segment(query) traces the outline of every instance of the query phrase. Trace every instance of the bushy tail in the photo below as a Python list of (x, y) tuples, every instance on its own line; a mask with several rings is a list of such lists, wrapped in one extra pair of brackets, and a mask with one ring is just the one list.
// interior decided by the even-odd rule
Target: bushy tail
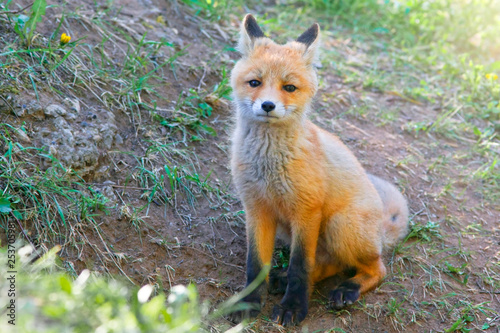
[(370, 174), (368, 176), (382, 199), (384, 207), (384, 213), (382, 227), (383, 225), (383, 243), (384, 249), (390, 248), (407, 235), (408, 231), (408, 206), (406, 200), (396, 187), (388, 182)]

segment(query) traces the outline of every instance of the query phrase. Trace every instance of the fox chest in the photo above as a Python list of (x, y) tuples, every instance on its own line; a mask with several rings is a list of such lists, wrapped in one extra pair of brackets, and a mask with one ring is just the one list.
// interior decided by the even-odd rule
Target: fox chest
[(237, 128), (232, 147), (232, 171), (234, 182), (243, 201), (252, 201), (262, 199), (273, 202), (274, 206), (295, 206), (298, 202), (303, 200), (303, 196), (307, 196), (311, 190), (309, 179), (309, 147), (305, 146), (298, 140), (300, 136), (295, 133), (288, 133), (285, 129), (271, 128), (261, 126), (247, 128), (243, 127)]
[(244, 191), (248, 190), (255, 195), (260, 194), (266, 198), (277, 197), (283, 197), (294, 192), (295, 185), (292, 175), (287, 170), (286, 165), (282, 164), (280, 160), (267, 160), (264, 162), (247, 164), (242, 173), (242, 178), (244, 181)]
[(266, 199), (283, 199), (290, 196), (294, 193), (297, 186), (297, 180), (292, 172), (292, 157), (290, 153), (286, 152), (268, 152), (262, 153), (247, 151), (246, 153), (240, 154), (237, 158), (237, 165), (233, 168), (233, 172), (238, 191), (246, 197), (249, 196), (258, 197), (262, 197)]

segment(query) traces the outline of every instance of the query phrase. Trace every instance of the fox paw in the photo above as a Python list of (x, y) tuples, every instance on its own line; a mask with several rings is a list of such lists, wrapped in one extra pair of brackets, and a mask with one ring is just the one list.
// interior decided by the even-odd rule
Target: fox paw
[(289, 326), (298, 324), (305, 319), (308, 311), (307, 303), (306, 305), (302, 304), (288, 305), (284, 304), (280, 304), (275, 306), (272, 313), (271, 319), (275, 322), (281, 325), (285, 326)]
[(272, 269), (269, 275), (269, 285), (268, 289), (270, 294), (283, 294), (287, 291), (286, 290), (288, 284), (287, 275), (287, 270), (283, 269), (275, 269), (277, 270)]
[[(259, 315), (260, 311), (260, 309), (247, 309), (245, 310), (239, 310), (232, 313), (227, 316), (227, 319), (231, 322), (235, 324), (238, 324), (245, 320), (251, 320), (255, 318)], [(260, 304), (259, 307), (260, 308)]]
[(328, 298), (329, 302), (329, 307), (337, 310), (342, 308), (348, 305), (350, 305), (358, 299), (360, 295), (360, 288), (359, 284), (351, 282), (345, 282), (341, 284), (340, 283), (339, 287), (331, 291)]
[(245, 320), (249, 320), (254, 318), (258, 316), (261, 310), (260, 297), (249, 295), (238, 303), (238, 306), (243, 308), (242, 310), (238, 310), (231, 313), (227, 316), (228, 320), (234, 323), (239, 323)]

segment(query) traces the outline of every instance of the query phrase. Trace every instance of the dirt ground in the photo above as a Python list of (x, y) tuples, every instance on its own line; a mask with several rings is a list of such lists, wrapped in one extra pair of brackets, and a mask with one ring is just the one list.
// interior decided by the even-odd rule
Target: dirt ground
[[(439, 106), (408, 101), (393, 94), (367, 90), (335, 75), (327, 65), (318, 70), (322, 83), (310, 118), (317, 124), (339, 136), (359, 159), (367, 171), (397, 184), (408, 200), (412, 226), (426, 226), (430, 221), (438, 225), (441, 237), (431, 234), (429, 241), (418, 236), (408, 239), (392, 253), (386, 253), (384, 259), (388, 266), (388, 274), (383, 284), (351, 307), (341, 311), (328, 310), (324, 296), (329, 287), (323, 286), (314, 293), (308, 316), (301, 326), (287, 330), (270, 322), (268, 317), (279, 296), (266, 296), (262, 315), (248, 330), (259, 332), (322, 332), (337, 328), (342, 332), (442, 332), (467, 313), (464, 301), (472, 307), (481, 304), (500, 313), (500, 291), (485, 283), (485, 276), (498, 280), (499, 267), (492, 264), (500, 260), (500, 233), (498, 204), (488, 202), (463, 178), (475, 165), (466, 159), (446, 164), (442, 162), (469, 150), (446, 137), (408, 131), (406, 125), (410, 122), (432, 122), (440, 111)], [(179, 149), (192, 151), (190, 162), (223, 191), (221, 196), (204, 190), (195, 194), (196, 200), (192, 204), (185, 195), (179, 194), (174, 202), (152, 204), (140, 214), (143, 222), (136, 229), (120, 209), (124, 203), (137, 207), (143, 206), (145, 191), (131, 173), (136, 160), (123, 152), (131, 152), (137, 156), (144, 156), (150, 138), (164, 143), (176, 141), (180, 137), (165, 137), (165, 128), (145, 114), (139, 127), (124, 111), (114, 107), (107, 110), (114, 114), (116, 131), (123, 138), (122, 142), (113, 141), (110, 149), (99, 148), (99, 158), (84, 179), (98, 189), (111, 185), (117, 201), (107, 214), (99, 213), (95, 219), (120, 268), (98, 254), (95, 249), (84, 247), (79, 251), (67, 246), (60, 256), (77, 273), (85, 268), (125, 275), (137, 285), (157, 284), (167, 291), (171, 285), (196, 283), (202, 299), (215, 306), (243, 288), (246, 248), (244, 214), (231, 182), (229, 166), (229, 140), (233, 115), (229, 101), (216, 101), (212, 115), (205, 121), (217, 131), (217, 135), (201, 141), (174, 145)], [(217, 25), (193, 16), (191, 10), (178, 3), (155, 0), (117, 0), (113, 6), (121, 9), (116, 16), (116, 24), (125, 25), (140, 36), (146, 30), (151, 41), (166, 37), (187, 53), (177, 59), (175, 71), (164, 71), (160, 92), (166, 100), (158, 100), (159, 107), (168, 111), (186, 89), (209, 90), (220, 81), (220, 69), (224, 66), (230, 69), (238, 54), (226, 49), (234, 46), (239, 14)], [(82, 91), (71, 97), (80, 100), (81, 112), (70, 124), (75, 133), (87, 133), (81, 122), (91, 123), (87, 113), (98, 114), (103, 107), (98, 98)], [(17, 126), (26, 121), (34, 145), (41, 145), (35, 134), (47, 123), (47, 117), (1, 113), (2, 121)], [(86, 36), (85, 43), (97, 46), (101, 40), (99, 32), (81, 19), (70, 19), (68, 23), (74, 38)], [(483, 323), (491, 323), (487, 332), (498, 332), (499, 318), (476, 309), (471, 312), (477, 321), (465, 327), (480, 332)], [(87, 17), (95, 16), (96, 8), (92, 0), (67, 5)], [(63, 104), (64, 98), (47, 89), (40, 92), (40, 105)], [(37, 99), (32, 91), (26, 90), (16, 96), (16, 103), (28, 105)], [(54, 30), (58, 22), (45, 19), (38, 30), (43, 34)], [(397, 116), (384, 123), (379, 120), (386, 110), (394, 111)], [(120, 59), (120, 52), (108, 44), (109, 57)], [(451, 179), (459, 194), (445, 191)], [(57, 18), (60, 12), (55, 8), (46, 12), (48, 17)], [(460, 272), (445, 272), (447, 266), (460, 267), (465, 263)], [(87, 236), (99, 243), (97, 234), (88, 229)], [(333, 47), (333, 37), (327, 36), (324, 47)], [(356, 108), (366, 105), (372, 105), (364, 113), (356, 112)], [(159, 14), (165, 18), (166, 24), (157, 24)], [(23, 221), (25, 227), (30, 230), (30, 221)]]

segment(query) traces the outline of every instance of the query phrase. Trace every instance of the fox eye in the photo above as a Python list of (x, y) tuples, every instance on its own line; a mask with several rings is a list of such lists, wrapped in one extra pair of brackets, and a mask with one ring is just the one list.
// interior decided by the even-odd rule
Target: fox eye
[(257, 87), (261, 85), (261, 82), (257, 80), (251, 80), (250, 82), (249, 80), (249, 85), (252, 87)]
[(293, 92), (297, 89), (296, 86), (292, 85), (286, 85), (283, 87), (285, 91), (289, 92)]

